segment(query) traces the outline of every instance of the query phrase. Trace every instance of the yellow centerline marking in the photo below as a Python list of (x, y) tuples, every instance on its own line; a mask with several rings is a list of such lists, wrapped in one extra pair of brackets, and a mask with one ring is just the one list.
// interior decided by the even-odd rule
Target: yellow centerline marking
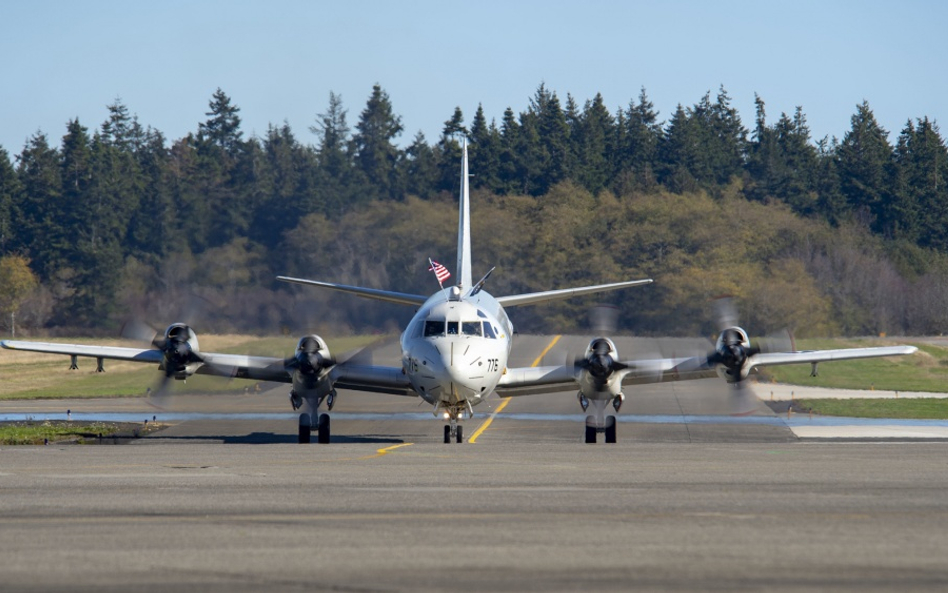
[(399, 448), (409, 446), (414, 444), (412, 443), (403, 443), (401, 444), (395, 445), (377, 450), (376, 454), (368, 456), (362, 457), (359, 459), (369, 459), (378, 458), (388, 454), (394, 450)]
[[(476, 443), (477, 438), (491, 425), (496, 415), (504, 409), (509, 403), (511, 398), (504, 398), (500, 404), (468, 440), (469, 443)], [(545, 355), (549, 352), (560, 339), (562, 335), (556, 335), (547, 346), (533, 362), (531, 367), (537, 367), (540, 363)]]

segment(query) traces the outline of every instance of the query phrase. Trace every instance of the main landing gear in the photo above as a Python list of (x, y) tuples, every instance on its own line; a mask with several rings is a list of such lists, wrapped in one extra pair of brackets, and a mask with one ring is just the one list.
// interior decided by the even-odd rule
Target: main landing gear
[(597, 433), (605, 433), (605, 443), (617, 443), (617, 423), (616, 416), (606, 413), (609, 403), (618, 412), (624, 400), (624, 396), (620, 394), (611, 399), (589, 399), (581, 392), (576, 395), (584, 411), (591, 409), (593, 413), (586, 416), (585, 437), (585, 443), (592, 444), (597, 442)]
[(589, 444), (593, 444), (597, 442), (597, 433), (602, 432), (605, 434), (605, 443), (617, 443), (616, 417), (612, 415), (606, 416), (603, 428), (597, 427), (595, 417), (591, 415), (586, 417), (585, 438), (585, 443)]
[(324, 413), (316, 415), (316, 413), (310, 414), (305, 412), (300, 414), (299, 419), (299, 444), (306, 444), (311, 442), (311, 433), (314, 427), (313, 418), (316, 418), (315, 427), (317, 431), (317, 442), (320, 444), (328, 444), (330, 441), (330, 418), (328, 414)]

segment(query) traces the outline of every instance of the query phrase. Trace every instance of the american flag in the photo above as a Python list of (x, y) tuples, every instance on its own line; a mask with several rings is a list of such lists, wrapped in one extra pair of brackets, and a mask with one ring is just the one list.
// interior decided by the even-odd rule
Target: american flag
[(431, 265), (430, 264), (429, 270), (434, 272), (440, 284), (441, 283), (450, 278), (451, 274), (445, 266), (433, 260), (429, 260)]

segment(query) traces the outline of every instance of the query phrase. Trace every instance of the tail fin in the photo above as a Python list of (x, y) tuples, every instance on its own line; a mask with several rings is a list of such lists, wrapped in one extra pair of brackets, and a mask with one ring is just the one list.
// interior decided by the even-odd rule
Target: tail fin
[(457, 270), (459, 285), (464, 289), (470, 289), (472, 285), (471, 242), (470, 208), (467, 141), (465, 137), (463, 141), (463, 149), (459, 206), (458, 244), (457, 251)]

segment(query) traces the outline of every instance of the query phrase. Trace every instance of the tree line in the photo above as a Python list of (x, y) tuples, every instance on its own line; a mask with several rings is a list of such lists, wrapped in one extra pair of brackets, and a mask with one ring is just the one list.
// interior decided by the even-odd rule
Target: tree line
[[(791, 322), (812, 333), (940, 332), (948, 328), (938, 309), (948, 253), (948, 150), (936, 124), (925, 117), (908, 120), (893, 145), (866, 102), (858, 105), (844, 138), (812, 139), (801, 107), (768, 123), (763, 99), (757, 97), (753, 129), (746, 128), (723, 87), (662, 120), (644, 90), (625, 107), (610, 112), (599, 95), (580, 104), (540, 85), (522, 113), (506, 109), (499, 123), (478, 107), (469, 125), (457, 107), (433, 143), (420, 132), (402, 149), (396, 142), (405, 130), (388, 94), (376, 84), (352, 128), (342, 98), (331, 92), (327, 108), (309, 129), (313, 143), (300, 140), (288, 124), (270, 126), (264, 137), (244, 137), (237, 105), (219, 88), (211, 97), (206, 118), (193, 132), (173, 142), (141, 123), (119, 99), (107, 107), (108, 119), (92, 129), (72, 119), (59, 143), (38, 131), (13, 158), (0, 146), (0, 271), (17, 280), (0, 287), (0, 325), (54, 331), (58, 328), (112, 330), (130, 313), (169, 322), (197, 298), (204, 303), (201, 321), (216, 329), (260, 329), (330, 324), (360, 330), (396, 322), (403, 313), (371, 303), (353, 303), (277, 285), (272, 278), (282, 272), (427, 294), (432, 289), (423, 264), (429, 255), (452, 262), (461, 137), (469, 140), (475, 215), (492, 222), (476, 235), (475, 259), (508, 271), (491, 277), (497, 294), (649, 275), (661, 280), (655, 287), (618, 296), (629, 329), (655, 333), (707, 331), (706, 302), (717, 290), (738, 295), (759, 327)], [(542, 330), (541, 317), (571, 329), (581, 325), (583, 303), (520, 311), (522, 328)], [(782, 298), (775, 285), (798, 299)], [(325, 306), (314, 316), (312, 303)]]

